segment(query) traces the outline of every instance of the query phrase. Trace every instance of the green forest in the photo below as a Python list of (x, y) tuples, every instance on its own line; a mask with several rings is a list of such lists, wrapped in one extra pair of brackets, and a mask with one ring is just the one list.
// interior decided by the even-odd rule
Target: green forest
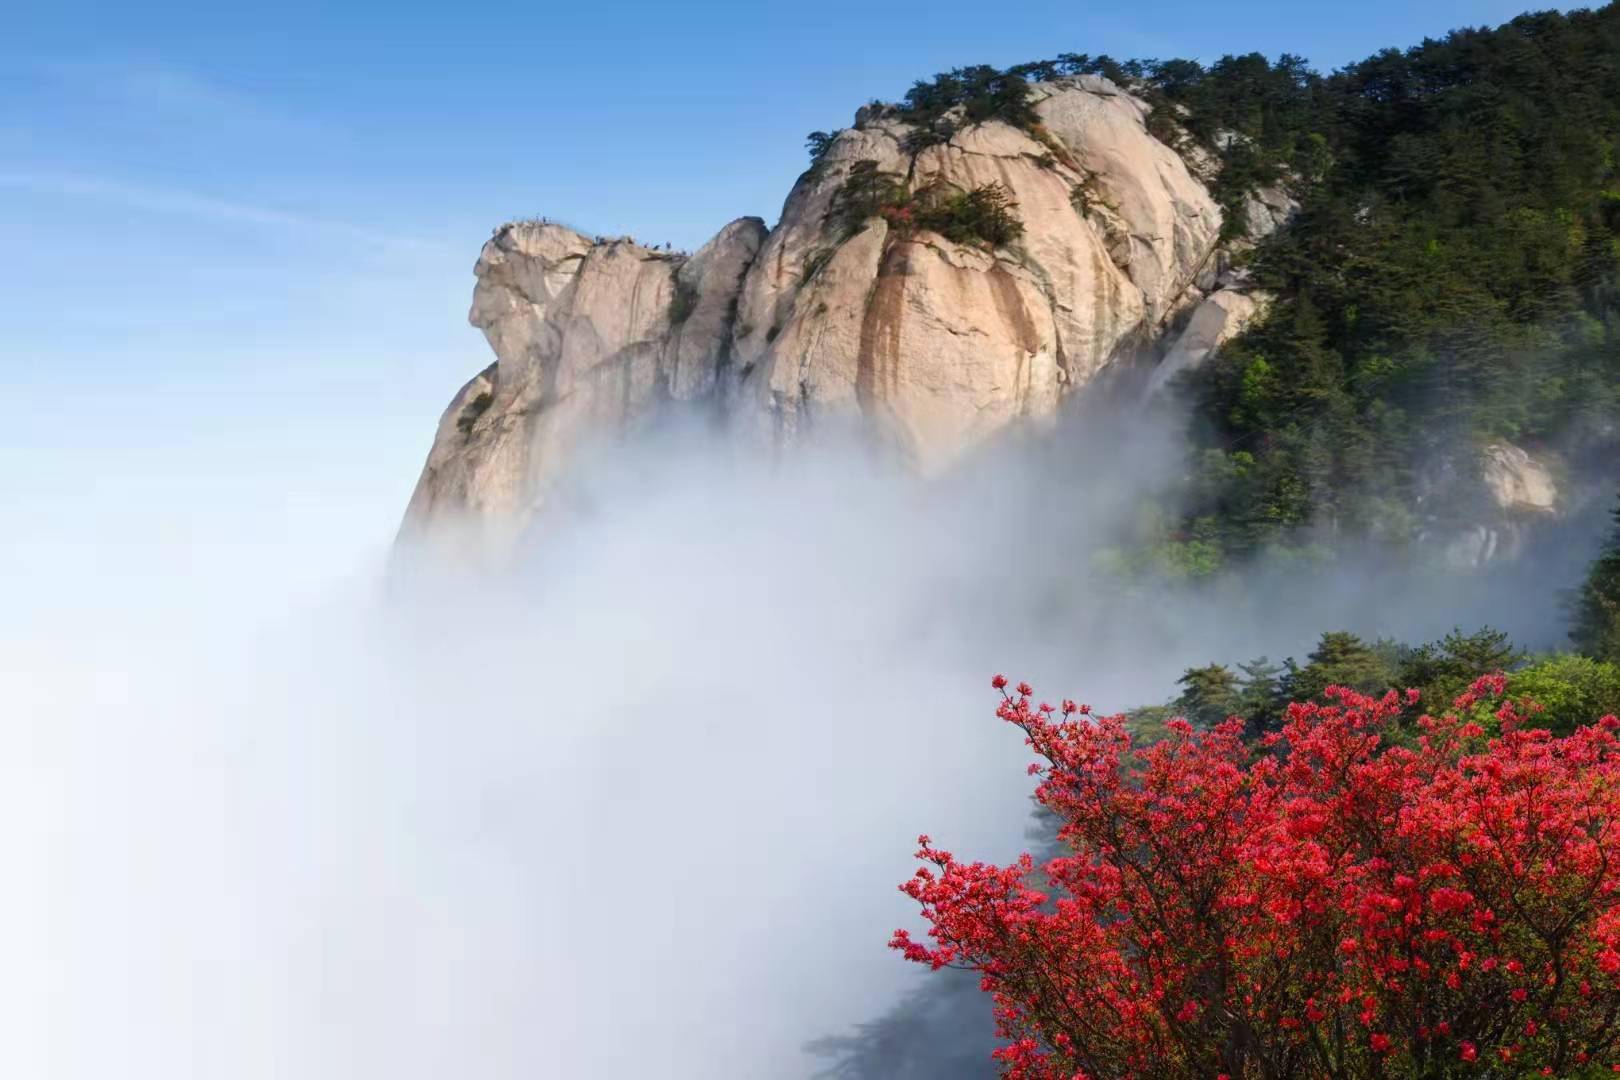
[[(1340, 541), (1408, 545), (1428, 522), (1477, 513), (1482, 492), (1466, 481), (1424, 491), (1424, 469), (1477, 470), (1477, 448), (1498, 438), (1576, 462), (1616, 452), (1620, 432), (1620, 5), (1594, 11), (1529, 13), (1495, 29), (1463, 29), (1405, 50), (1390, 49), (1325, 76), (1297, 56), (1229, 55), (1207, 66), (1192, 60), (1129, 60), (1073, 53), (1007, 68), (968, 66), (916, 83), (894, 109), (916, 127), (919, 146), (950, 137), (953, 127), (994, 118), (1038, 130), (1026, 93), (1030, 82), (1097, 73), (1128, 86), (1152, 105), (1149, 127), (1169, 144), (1221, 161), (1213, 192), (1225, 209), (1228, 240), (1244, 232), (1243, 200), (1256, 186), (1284, 186), (1302, 205), (1293, 224), (1254, 246), (1237, 245), (1255, 284), (1278, 296), (1269, 316), (1180, 383), (1192, 407), (1190, 458), (1172, 521), (1136, 544), (1154, 570), (1184, 577), (1206, 576), (1263, 551), (1329, 559)], [(813, 157), (831, 136), (810, 136)]]
[(1192, 514), (1227, 554), (1254, 551), (1307, 522), (1338, 533), (1406, 541), (1414, 531), (1420, 467), (1463, 448), (1501, 437), (1529, 447), (1555, 445), (1576, 456), (1613, 441), (1620, 410), (1620, 53), (1620, 6), (1599, 12), (1526, 15), (1496, 30), (1460, 31), (1401, 53), (1392, 49), (1323, 79), (1288, 57), (1272, 65), (1260, 57), (1227, 58), (1204, 72), (1178, 66), (1162, 88), (1166, 99), (1186, 105), (1199, 138), (1224, 128), (1244, 134), (1227, 149), (1229, 188), (1285, 177), (1303, 204), (1299, 219), (1254, 250), (1251, 270), (1281, 298), (1270, 318), (1227, 348), (1185, 387), (1197, 402), (1195, 439), (1202, 452)]
[[(1277, 297), (1267, 316), (1176, 385), (1189, 414), (1186, 465), (1174, 487), (1147, 500), (1128, 540), (1106, 551), (1101, 570), (1129, 587), (1145, 578), (1206, 580), (1264, 559), (1325, 563), (1345, 550), (1414, 553), (1420, 535), (1437, 524), (1476, 522), (1492, 508), (1474, 470), (1484, 445), (1507, 440), (1613, 493), (1620, 480), (1620, 3), (1593, 11), (1529, 13), (1495, 29), (1465, 29), (1322, 74), (1298, 56), (1229, 55), (1207, 65), (1191, 60), (1127, 60), (1073, 53), (1011, 67), (966, 66), (917, 83), (892, 109), (915, 128), (912, 150), (950, 138), (957, 128), (995, 118), (1042, 135), (1027, 95), (1030, 83), (1096, 73), (1127, 87), (1151, 104), (1150, 131), (1191, 159), (1220, 161), (1211, 189), (1225, 212), (1224, 236), (1254, 284)], [(1292, 703), (1327, 703), (1331, 686), (1373, 695), (1410, 691), (1388, 738), (1410, 749), (1425, 732), (1423, 714), (1444, 712), (1485, 672), (1506, 672), (1506, 696), (1523, 706), (1528, 725), (1563, 737), (1620, 708), (1620, 506), (1580, 587), (1544, 598), (1566, 615), (1568, 649), (1532, 653), (1496, 629), (1462, 629), (1422, 644), (1328, 631), (1302, 656), (1214, 662), (1184, 670), (1174, 699), (1126, 711), (1136, 745), (1183, 737), (1179, 717), (1206, 733), (1230, 717), (1244, 717), (1244, 742), (1269, 746)], [(939, 1075), (907, 1056), (911, 1039), (948, 1040), (972, 1013), (965, 981), (919, 996), (838, 1049), (849, 1055), (838, 1076)], [(1301, 206), (1291, 225), (1265, 238), (1245, 237), (1244, 201), (1257, 187), (1283, 187)], [(862, 219), (905, 200), (862, 176), (845, 193), (840, 209)], [(1464, 715), (1492, 738), (1506, 731), (1496, 705), (1463, 700)], [(1051, 840), (1060, 822), (1039, 813), (1030, 837)], [(820, 131), (809, 140), (815, 158), (832, 139)]]
[[(1456, 630), (1439, 640), (1415, 646), (1391, 640), (1368, 641), (1346, 631), (1325, 632), (1303, 661), (1288, 658), (1276, 663), (1264, 656), (1232, 667), (1218, 663), (1187, 669), (1179, 681), (1181, 692), (1169, 702), (1130, 711), (1134, 734), (1151, 742), (1162, 735), (1166, 721), (1182, 716), (1198, 727), (1209, 728), (1230, 716), (1243, 716), (1248, 737), (1259, 738), (1279, 728), (1289, 702), (1327, 702), (1324, 693), (1329, 686), (1342, 686), (1371, 695), (1414, 689), (1421, 695), (1409, 705), (1405, 735), (1416, 736), (1415, 722), (1422, 713), (1443, 711), (1483, 673), (1508, 672), (1511, 694), (1536, 701), (1535, 724), (1562, 736), (1606, 713), (1620, 713), (1620, 653), (1603, 660), (1571, 651), (1530, 657), (1498, 630), (1483, 628), (1472, 633)], [(1478, 718), (1488, 732), (1496, 728), (1496, 717), (1484, 712)]]
[[(1258, 187), (1284, 187), (1301, 205), (1293, 223), (1258, 242), (1232, 245), (1255, 284), (1277, 296), (1267, 316), (1178, 383), (1191, 411), (1188, 465), (1179, 485), (1136, 525), (1138, 535), (1106, 555), (1103, 568), (1121, 576), (1208, 577), (1262, 555), (1329, 560), (1345, 543), (1408, 546), (1428, 521), (1473, 520), (1485, 495), (1469, 474), (1484, 444), (1505, 439), (1620, 484), (1620, 72), (1620, 3), (1592, 11), (1528, 13), (1497, 28), (1462, 29), (1402, 51), (1393, 48), (1324, 76), (1298, 56), (1228, 55), (1207, 66), (1192, 60), (1127, 60), (1073, 53), (1005, 68), (972, 65), (918, 81), (893, 109), (914, 128), (912, 150), (950, 138), (956, 128), (996, 119), (1042, 134), (1027, 94), (1032, 82), (1096, 73), (1128, 87), (1150, 104), (1149, 130), (1185, 154), (1220, 161), (1212, 192), (1224, 209), (1227, 241), (1244, 240), (1244, 199)], [(1528, 658), (1491, 630), (1418, 646), (1328, 633), (1307, 660), (1188, 670), (1181, 699), (1137, 713), (1146, 730), (1174, 714), (1210, 721), (1237, 712), (1261, 723), (1334, 682), (1368, 691), (1421, 687), (1426, 705), (1444, 705), (1481, 671), (1506, 668), (1550, 705), (1546, 721), (1555, 729), (1620, 700), (1620, 516), (1584, 587), (1566, 600), (1576, 654)], [(856, 173), (837, 203), (849, 224), (909, 203), (883, 176)], [(807, 141), (818, 160), (833, 135), (815, 131)], [(1448, 469), (1453, 483), (1424, 485), (1425, 470)]]

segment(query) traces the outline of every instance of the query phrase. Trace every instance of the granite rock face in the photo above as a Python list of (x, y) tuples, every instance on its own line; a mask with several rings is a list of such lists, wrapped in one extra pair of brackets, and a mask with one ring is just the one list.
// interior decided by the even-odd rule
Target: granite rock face
[(1559, 504), (1558, 486), (1548, 466), (1517, 445), (1503, 442), (1486, 445), (1481, 454), (1481, 471), (1483, 480), (1499, 508), (1504, 511), (1534, 514), (1551, 514), (1557, 512)]
[(732, 223), (690, 258), (620, 240), (594, 241), (558, 224), (518, 223), (498, 229), (479, 257), (470, 322), (484, 332), (497, 361), (462, 388), (442, 417), (431, 453), (407, 511), (404, 530), (409, 535), (440, 521), (492, 525), (519, 524), (539, 510), (576, 452), (594, 440), (614, 440), (657, 415), (667, 404), (712, 397), (729, 355), (731, 314), (744, 275), (766, 234), (759, 218), (744, 218)]
[[(705, 409), (761, 453), (786, 453), (827, 433), (857, 434), (923, 472), (939, 471), (1006, 431), (1051, 424), (1067, 399), (1114, 365), (1164, 360), (1167, 375), (1192, 366), (1258, 314), (1264, 302), (1222, 273), (1221, 210), (1181, 155), (1147, 131), (1147, 105), (1104, 78), (1085, 76), (1035, 84), (1029, 98), (1039, 122), (1026, 129), (996, 120), (958, 127), (946, 141), (926, 143), (892, 106), (867, 106), (797, 182), (772, 230), (756, 218), (739, 218), (692, 256), (582, 234), (552, 223), (518, 222), (499, 229), (479, 255), (470, 321), (484, 332), (497, 361), (461, 389), (446, 412), (405, 519), (407, 535), (451, 520), (511, 530), (539, 513), (578, 454), (590, 443), (615, 441), (673, 408)], [(853, 218), (844, 203), (846, 180), (862, 170), (905, 192), (964, 193), (995, 184), (1014, 200), (1022, 234), (1003, 245), (955, 241), (890, 213)], [(1291, 212), (1280, 195), (1255, 204), (1269, 229)]]
[[(1564, 515), (1569, 497), (1555, 477), (1553, 458), (1535, 455), (1513, 443), (1498, 440), (1479, 449), (1473, 463), (1479, 483), (1479, 498), (1446, 524), (1451, 527), (1439, 535), (1444, 562), (1455, 570), (1477, 570), (1519, 557), (1538, 524)], [(1457, 476), (1446, 476), (1443, 468), (1442, 475), (1429, 481), (1431, 487), (1457, 488)]]
[(1194, 308), (1186, 324), (1174, 338), (1163, 358), (1152, 371), (1149, 382), (1149, 393), (1161, 392), (1178, 375), (1199, 366), (1222, 345), (1245, 329), (1263, 314), (1270, 300), (1268, 293), (1229, 287), (1212, 292)]

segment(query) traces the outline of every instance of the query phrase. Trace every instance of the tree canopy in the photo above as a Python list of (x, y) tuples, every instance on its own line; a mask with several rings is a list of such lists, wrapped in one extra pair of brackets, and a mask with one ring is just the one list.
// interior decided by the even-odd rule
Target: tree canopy
[[(1405, 50), (1389, 49), (1324, 76), (1298, 56), (1228, 55), (1212, 63), (1067, 54), (1008, 67), (967, 66), (916, 83), (895, 108), (927, 142), (949, 137), (952, 126), (996, 118), (1034, 130), (1039, 123), (1028, 102), (1028, 84), (1068, 76), (1101, 75), (1127, 86), (1150, 104), (1149, 129), (1196, 161), (1217, 161), (1211, 184), (1231, 241), (1247, 233), (1246, 199), (1260, 186), (1282, 187), (1301, 204), (1295, 222), (1242, 254), (1255, 284), (1277, 295), (1269, 315), (1180, 384), (1195, 407), (1181, 537), (1143, 564), (1177, 576), (1203, 577), (1260, 550), (1320, 548), (1320, 537), (1405, 544), (1421, 533), (1425, 520), (1481, 498), (1477, 450), (1493, 439), (1580, 449), (1615, 445), (1620, 412), (1620, 3), (1593, 10), (1529, 13), (1494, 29), (1462, 29)], [(1431, 485), (1436, 469), (1461, 482)]]

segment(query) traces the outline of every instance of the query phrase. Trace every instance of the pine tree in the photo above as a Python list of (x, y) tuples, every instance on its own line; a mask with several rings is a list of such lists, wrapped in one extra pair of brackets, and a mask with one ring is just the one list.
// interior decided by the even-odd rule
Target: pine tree
[(1283, 680), (1284, 666), (1270, 662), (1268, 657), (1262, 656), (1239, 666), (1241, 674), (1238, 714), (1247, 719), (1247, 734), (1253, 736), (1276, 730), (1279, 726), (1283, 710), (1287, 703)]
[(1457, 628), (1440, 640), (1411, 649), (1402, 659), (1395, 680), (1398, 688), (1415, 688), (1421, 690), (1423, 707), (1435, 711), (1444, 709), (1480, 675), (1511, 669), (1524, 659), (1524, 655), (1503, 632), (1485, 626), (1470, 635)]
[(1370, 645), (1354, 634), (1341, 631), (1331, 631), (1323, 634), (1316, 649), (1307, 656), (1308, 663), (1301, 668), (1290, 659), (1286, 664), (1288, 670), (1284, 680), (1289, 700), (1304, 701), (1319, 699), (1328, 685), (1348, 687), (1366, 693), (1381, 693), (1393, 685), (1395, 675), (1392, 650), (1381, 643)]
[(1211, 664), (1204, 667), (1187, 669), (1178, 682), (1184, 689), (1175, 702), (1175, 708), (1183, 717), (1199, 727), (1210, 727), (1241, 711), (1241, 703), (1238, 682), (1233, 672), (1222, 664)]
[(1579, 651), (1595, 659), (1620, 663), (1620, 505), (1614, 514), (1614, 526), (1602, 553), (1590, 570), (1586, 581), (1573, 600), (1574, 619), (1570, 637)]

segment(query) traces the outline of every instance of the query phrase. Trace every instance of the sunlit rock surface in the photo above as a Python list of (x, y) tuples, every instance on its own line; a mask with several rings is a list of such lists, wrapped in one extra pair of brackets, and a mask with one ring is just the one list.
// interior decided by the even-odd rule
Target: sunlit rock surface
[[(997, 120), (960, 128), (948, 141), (914, 149), (913, 130), (892, 107), (867, 106), (796, 184), (771, 231), (757, 218), (739, 218), (692, 256), (577, 233), (560, 225), (524, 221), (500, 228), (479, 255), (470, 321), (485, 332), (497, 362), (461, 389), (446, 412), (405, 519), (406, 536), (449, 521), (473, 528), (518, 529), (546, 504), (577, 455), (592, 441), (612, 442), (675, 407), (706, 409), (750, 451), (781, 454), (814, 442), (819, 433), (852, 431), (921, 472), (943, 470), (1005, 431), (1051, 424), (1068, 398), (1114, 366), (1167, 360), (1155, 385), (1199, 361), (1256, 315), (1262, 301), (1225, 276), (1219, 207), (1179, 154), (1146, 130), (1147, 105), (1105, 79), (1088, 76), (1037, 84), (1030, 95), (1039, 124), (1027, 131)], [(996, 183), (1015, 200), (1024, 233), (1003, 247), (957, 243), (926, 229), (896, 227), (877, 216), (855, 223), (839, 212), (839, 192), (856, 163), (865, 161), (909, 188), (965, 192)]]
[[(1551, 456), (1538, 456), (1510, 442), (1500, 441), (1488, 444), (1479, 450), (1476, 464), (1481, 495), (1478, 506), (1459, 515), (1464, 521), (1444, 537), (1443, 560), (1454, 569), (1474, 570), (1519, 557), (1532, 533), (1532, 525), (1563, 515), (1565, 497), (1554, 474)], [(1429, 478), (1428, 485), (1434, 488), (1455, 484), (1455, 478), (1443, 475)]]
[(1497, 442), (1486, 446), (1482, 453), (1482, 477), (1498, 506), (1503, 510), (1536, 513), (1553, 513), (1557, 510), (1559, 497), (1558, 487), (1547, 465), (1531, 456), (1529, 452), (1511, 443)]

